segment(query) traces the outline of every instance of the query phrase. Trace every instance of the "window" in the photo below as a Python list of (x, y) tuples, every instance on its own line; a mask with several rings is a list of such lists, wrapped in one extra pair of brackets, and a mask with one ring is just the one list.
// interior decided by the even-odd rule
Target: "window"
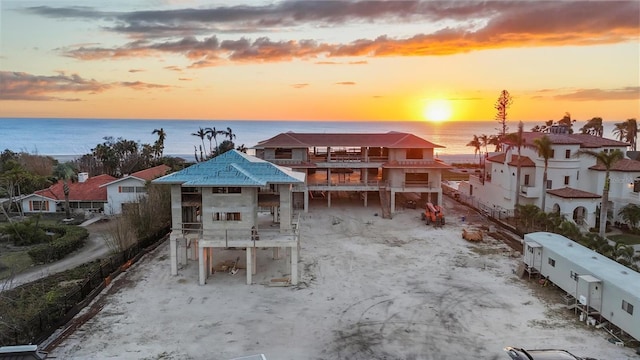
[(30, 203), (32, 212), (33, 211), (48, 211), (49, 209), (49, 205), (48, 201), (31, 201)]
[(549, 258), (548, 261), (549, 265), (552, 265), (550, 266), (555, 267), (555, 260), (551, 258)]
[(239, 212), (231, 212), (227, 213), (223, 212), (214, 212), (213, 215), (213, 221), (241, 221), (241, 213)]
[(555, 156), (555, 151), (553, 148), (551, 151), (550, 157), (548, 158), (553, 159)]
[(633, 305), (629, 303), (624, 300), (622, 300), (622, 309), (631, 315), (633, 315)]
[(145, 187), (136, 187), (135, 190), (136, 193), (146, 193), (147, 191)]
[(578, 280), (579, 274), (576, 273), (572, 271), (570, 273), (571, 280), (572, 279), (577, 282)]
[(239, 187), (213, 187), (212, 189), (212, 193), (217, 194), (237, 194), (241, 193), (241, 188)]
[(528, 174), (527, 173), (524, 177), (524, 185), (528, 186), (530, 182), (530, 175)]
[(569, 185), (570, 180), (570, 176), (564, 176), (564, 185)]
[(276, 148), (275, 151), (275, 159), (292, 159), (292, 149)]
[(552, 180), (547, 180), (546, 189), (551, 189), (552, 187)]
[(579, 180), (579, 171), (577, 171), (576, 180)]
[(135, 187), (131, 186), (120, 186), (119, 188), (119, 192), (122, 193), (135, 193)]
[(229, 221), (241, 221), (241, 213), (237, 212), (232, 212), (230, 213), (226, 213), (226, 220)]
[(406, 150), (406, 159), (423, 159), (423, 149), (415, 149), (411, 148)]
[(571, 158), (571, 150), (567, 149), (566, 151), (565, 149), (565, 158), (567, 159)]

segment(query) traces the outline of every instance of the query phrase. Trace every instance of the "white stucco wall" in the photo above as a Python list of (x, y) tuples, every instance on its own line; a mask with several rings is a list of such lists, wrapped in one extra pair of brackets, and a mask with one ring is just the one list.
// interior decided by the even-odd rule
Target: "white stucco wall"
[[(30, 196), (25, 198), (21, 201), (21, 205), (24, 213), (42, 213), (44, 212), (49, 213), (56, 213), (56, 202), (50, 199), (38, 196)], [(48, 202), (49, 210), (32, 210), (32, 206), (30, 206), (30, 203), (35, 201), (36, 202), (43, 201)]]
[(132, 187), (136, 188), (145, 186), (145, 182), (134, 178), (127, 178), (107, 186), (107, 204), (105, 204), (105, 214), (110, 215), (120, 214), (122, 211), (122, 204), (137, 202), (141, 196), (146, 196), (146, 193), (132, 192), (120, 192), (119, 189), (123, 187)]

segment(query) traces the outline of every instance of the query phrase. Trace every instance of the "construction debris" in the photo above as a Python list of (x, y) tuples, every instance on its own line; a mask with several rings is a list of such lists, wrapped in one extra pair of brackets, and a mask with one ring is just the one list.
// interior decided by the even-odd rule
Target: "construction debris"
[(462, 238), (468, 241), (472, 241), (474, 242), (483, 240), (483, 235), (481, 230), (475, 231), (468, 231), (465, 229), (463, 229), (462, 234)]

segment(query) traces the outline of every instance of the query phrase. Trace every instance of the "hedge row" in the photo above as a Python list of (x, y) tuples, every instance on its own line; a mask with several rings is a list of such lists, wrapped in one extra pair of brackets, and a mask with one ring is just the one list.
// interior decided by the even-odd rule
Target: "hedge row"
[(68, 225), (59, 225), (55, 226), (49, 226), (45, 228), (48, 231), (63, 235), (48, 243), (39, 245), (28, 251), (28, 254), (35, 263), (46, 263), (55, 261), (63, 258), (70, 253), (82, 247), (89, 235), (88, 231), (84, 228), (78, 226)]

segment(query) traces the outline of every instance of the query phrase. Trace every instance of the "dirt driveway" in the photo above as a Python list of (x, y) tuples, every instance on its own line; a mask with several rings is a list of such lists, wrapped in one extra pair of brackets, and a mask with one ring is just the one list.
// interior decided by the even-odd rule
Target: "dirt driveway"
[[(104, 308), (52, 352), (53, 357), (68, 359), (226, 359), (262, 353), (269, 359), (349, 359), (508, 359), (502, 347), (515, 346), (530, 348), (564, 348), (578, 355), (606, 359), (635, 359), (634, 351), (609, 344), (605, 333), (586, 327), (552, 297), (547, 302), (536, 295), (537, 286), (513, 275), (518, 263), (511, 249), (499, 241), (490, 239), (478, 244), (468, 243), (460, 238), (462, 227), (482, 225), (482, 218), (460, 220), (467, 210), (446, 205), (447, 223), (441, 230), (426, 226), (420, 219), (420, 211), (406, 209), (390, 220), (376, 216), (377, 208), (347, 207), (316, 207), (301, 216), (301, 283), (294, 287), (268, 287), (269, 279), (288, 275), (287, 258), (273, 261), (271, 251), (258, 251), (258, 266), (253, 285), (246, 285), (244, 270), (235, 275), (215, 273), (204, 286), (199, 286), (197, 263), (191, 263), (175, 276), (170, 275), (167, 243), (163, 244), (114, 281), (120, 290), (103, 298)], [(215, 254), (214, 263), (244, 256), (243, 250), (225, 250)]]
[(18, 274), (12, 279), (8, 280), (9, 281), (4, 288), (10, 289), (26, 283), (34, 281), (43, 277), (73, 268), (84, 263), (105, 257), (109, 254), (110, 250), (105, 241), (105, 235), (108, 231), (108, 222), (101, 221), (91, 224), (86, 227), (89, 232), (89, 237), (83, 247), (79, 250), (60, 260), (53, 263), (35, 266), (25, 271)]

